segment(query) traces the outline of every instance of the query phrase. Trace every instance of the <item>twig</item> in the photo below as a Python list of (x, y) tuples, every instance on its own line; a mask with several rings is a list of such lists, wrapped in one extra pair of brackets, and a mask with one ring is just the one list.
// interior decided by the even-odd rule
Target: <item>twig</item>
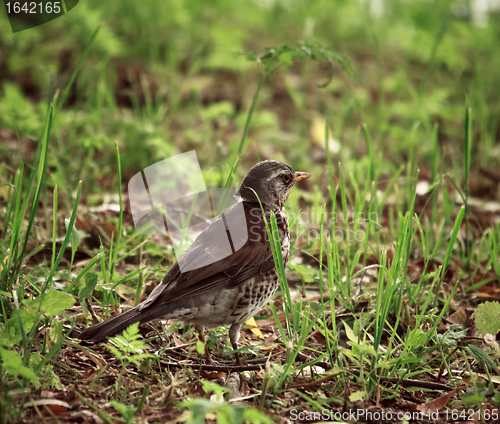
[[(448, 391), (453, 389), (452, 387), (443, 384), (412, 379), (402, 378), (403, 379), (395, 377), (393, 378), (382, 376), (378, 378), (380, 382), (396, 384), (399, 384), (405, 387), (419, 387), (431, 389), (435, 390), (439, 390)], [(319, 361), (312, 366), (318, 366), (327, 370), (333, 369), (332, 368), (331, 364), (325, 361)], [(348, 368), (340, 371), (348, 372), (358, 377), (360, 376), (360, 369), (355, 369)], [(310, 362), (311, 358), (307, 357), (307, 356), (300, 352), (297, 356), (297, 360), (304, 362)], [(323, 379), (319, 379), (318, 382)]]
[(185, 344), (178, 345), (171, 347), (165, 348), (163, 352), (163, 354), (167, 354), (168, 353), (176, 350), (185, 348), (186, 347), (192, 346), (196, 343), (183, 343)]
[(340, 374), (331, 374), (321, 378), (308, 382), (304, 382), (304, 383), (287, 386), (286, 387), (287, 390), (294, 389), (298, 389), (300, 388), (305, 389), (319, 385), (328, 382), (338, 376)]
[[(452, 387), (443, 384), (412, 379), (403, 378), (401, 379), (396, 377), (392, 378), (381, 376), (379, 378), (380, 382), (386, 382), (395, 384), (399, 384), (405, 387), (418, 387), (431, 389), (436, 390), (448, 391), (453, 389)], [(361, 371), (357, 369), (352, 369), (348, 368), (347, 371), (359, 377)]]
[(168, 362), (160, 360), (160, 364), (166, 367), (178, 368), (182, 368), (187, 367), (195, 368), (206, 371), (236, 372), (251, 371), (260, 370), (264, 369), (264, 364), (260, 365), (239, 365), (241, 366), (233, 365), (209, 365), (198, 363), (185, 364), (173, 362)]
[(85, 299), (87, 306), (88, 309), (91, 315), (94, 322), (97, 323), (101, 323), (101, 321), (93, 309), (93, 308), (89, 299), (90, 298), (85, 298)]
[[(178, 368), (190, 367), (206, 371), (237, 372), (260, 370), (264, 369), (264, 364), (248, 365), (236, 366), (238, 365), (209, 365), (198, 363), (184, 364), (173, 362), (160, 361), (160, 364), (167, 367)], [(396, 377), (392, 378), (380, 376), (378, 381), (385, 383), (399, 384), (404, 387), (418, 387), (436, 390), (448, 391), (452, 389), (452, 387), (443, 384), (412, 379), (403, 378), (401, 379)], [(331, 379), (333, 376), (328, 376), (323, 378), (307, 384), (307, 385), (292, 386), (292, 388), (305, 387), (321, 384)], [(321, 361), (313, 365), (329, 370), (333, 367), (327, 362)], [(342, 371), (350, 373), (358, 377), (360, 376), (360, 370), (348, 368)], [(301, 361), (307, 358), (304, 354), (300, 353), (296, 357)]]

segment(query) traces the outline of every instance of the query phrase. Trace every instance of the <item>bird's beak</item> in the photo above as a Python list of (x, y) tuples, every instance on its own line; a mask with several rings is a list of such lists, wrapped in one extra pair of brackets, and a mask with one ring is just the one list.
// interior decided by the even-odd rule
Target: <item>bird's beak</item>
[(299, 181), (307, 179), (311, 177), (311, 174), (310, 174), (306, 172), (295, 172), (294, 184), (295, 183)]

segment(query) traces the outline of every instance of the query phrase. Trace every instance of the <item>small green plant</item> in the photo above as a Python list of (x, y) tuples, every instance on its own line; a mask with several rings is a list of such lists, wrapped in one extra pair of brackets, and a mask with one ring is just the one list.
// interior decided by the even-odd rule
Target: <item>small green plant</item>
[(129, 424), (135, 422), (134, 418), (133, 417), (136, 412), (137, 412), (138, 408), (136, 407), (130, 407), (122, 403), (112, 400), (109, 404), (119, 412), (122, 416), (126, 424)]
[(42, 119), (40, 115), (40, 110), (37, 110), (29, 100), (25, 98), (18, 86), (12, 83), (5, 83), (3, 86), (3, 95), (0, 99), (0, 126), (10, 128), (14, 131), (20, 131), (21, 133), (33, 136), (39, 132), (42, 125)]
[(21, 376), (31, 382), (38, 383), (38, 378), (31, 368), (27, 367), (23, 365), (22, 357), (14, 350), (10, 350), (0, 347), (0, 357), (1, 361), (0, 368), (0, 381), (2, 381), (2, 387), (9, 387), (6, 383), (6, 373), (13, 377), (17, 377)]
[[(127, 366), (132, 363), (139, 367), (141, 365), (140, 360), (150, 358), (154, 358), (154, 355), (142, 352), (146, 347), (139, 333), (139, 323), (135, 323), (123, 331), (123, 335), (112, 337), (108, 339), (116, 345), (114, 346), (110, 344), (108, 347), (118, 360), (121, 362), (122, 366), (121, 372), (115, 383), (116, 395), (117, 399), (119, 398), (120, 388), (123, 376), (126, 371)], [(124, 396), (128, 390), (125, 389)]]
[[(30, 391), (29, 385), (32, 384), (36, 387), (47, 388), (59, 388), (61, 383), (53, 370), (53, 365), (48, 362), (57, 357), (65, 337), (62, 331), (63, 327), (63, 321), (57, 321), (56, 316), (60, 314), (66, 309), (72, 307), (75, 301), (73, 297), (65, 293), (53, 290), (49, 290), (34, 299), (25, 299), (21, 305), (18, 301), (17, 291), (13, 290), (15, 309), (11, 317), (0, 328), (0, 384), (2, 388), (0, 403), (0, 416), (16, 416), (22, 413), (22, 409), (12, 403), (11, 394), (20, 389), (25, 397)], [(43, 344), (35, 343), (39, 323), (50, 330), (41, 337)]]
[(251, 122), (260, 92), (267, 79), (283, 66), (291, 67), (295, 58), (324, 61), (328, 64), (330, 71), (330, 78), (321, 87), (326, 87), (331, 80), (331, 75), (334, 63), (339, 63), (347, 73), (352, 73), (352, 68), (348, 60), (338, 52), (332, 49), (327, 48), (319, 44), (313, 44), (304, 42), (293, 46), (283, 45), (278, 47), (266, 48), (264, 54), (248, 53), (244, 54), (247, 60), (256, 62), (263, 65), (263, 71), (260, 78), (258, 86), (253, 96), (252, 102), (246, 119), (242, 136), (238, 148), (235, 161), (231, 169), (225, 184), (225, 188), (228, 188), (232, 180), (232, 177), (238, 167), (250, 126)]
[(224, 401), (223, 397), (223, 393), (229, 390), (209, 381), (202, 381), (203, 391), (207, 394), (214, 392), (216, 399), (210, 400), (202, 398), (198, 398), (186, 400), (179, 403), (179, 408), (189, 410), (189, 416), (186, 422), (188, 424), (201, 424), (206, 422), (208, 413), (212, 419), (214, 413), (216, 416), (216, 422), (220, 424), (240, 424), (244, 423), (271, 424), (272, 419), (259, 410), (242, 406), (232, 405)]

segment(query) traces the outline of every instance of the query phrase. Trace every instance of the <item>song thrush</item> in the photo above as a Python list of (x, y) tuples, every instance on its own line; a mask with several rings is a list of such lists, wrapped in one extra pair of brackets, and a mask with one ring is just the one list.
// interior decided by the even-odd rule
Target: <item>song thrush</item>
[[(282, 256), (286, 266), (289, 254), (289, 229), (284, 204), (296, 182), (309, 178), (310, 174), (303, 172), (296, 172), (288, 165), (278, 161), (268, 160), (258, 163), (250, 169), (238, 191), (240, 202), (226, 210), (202, 233), (172, 267), (163, 280), (153, 291), (146, 300), (132, 309), (105, 322), (87, 328), (79, 335), (79, 339), (99, 342), (121, 331), (135, 322), (143, 323), (157, 319), (175, 319), (194, 325), (200, 336), (200, 340), (204, 342), (204, 327), (211, 328), (230, 324), (229, 336), (232, 347), (236, 350), (242, 324), (255, 314), (264, 306), (280, 286), (262, 212), (256, 194), (260, 200), (268, 221), (271, 211), (276, 215), (282, 249)], [(228, 238), (233, 252), (228, 256), (217, 256), (219, 251)], [(224, 258), (202, 266), (196, 266), (197, 263), (207, 264), (207, 257)], [(205, 353), (207, 364), (212, 362), (207, 348)], [(236, 363), (240, 364), (239, 354), (235, 353)], [(240, 236), (234, 238), (235, 230), (240, 230)], [(182, 264), (188, 264), (187, 270)]]

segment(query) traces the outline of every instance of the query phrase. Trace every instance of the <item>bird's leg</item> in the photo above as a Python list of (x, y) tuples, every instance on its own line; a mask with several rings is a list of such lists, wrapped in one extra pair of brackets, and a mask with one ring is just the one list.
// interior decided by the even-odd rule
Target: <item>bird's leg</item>
[(229, 336), (231, 344), (235, 353), (236, 365), (240, 366), (241, 364), (239, 353), (235, 351), (238, 349), (237, 343), (240, 337), (241, 322), (240, 324), (235, 323), (230, 327), (229, 332)]
[(207, 365), (212, 365), (213, 363), (208, 347), (205, 340), (204, 331), (204, 327), (200, 325), (195, 325), (195, 330), (199, 333), (199, 337), (200, 341), (204, 344), (205, 354), (205, 360)]

